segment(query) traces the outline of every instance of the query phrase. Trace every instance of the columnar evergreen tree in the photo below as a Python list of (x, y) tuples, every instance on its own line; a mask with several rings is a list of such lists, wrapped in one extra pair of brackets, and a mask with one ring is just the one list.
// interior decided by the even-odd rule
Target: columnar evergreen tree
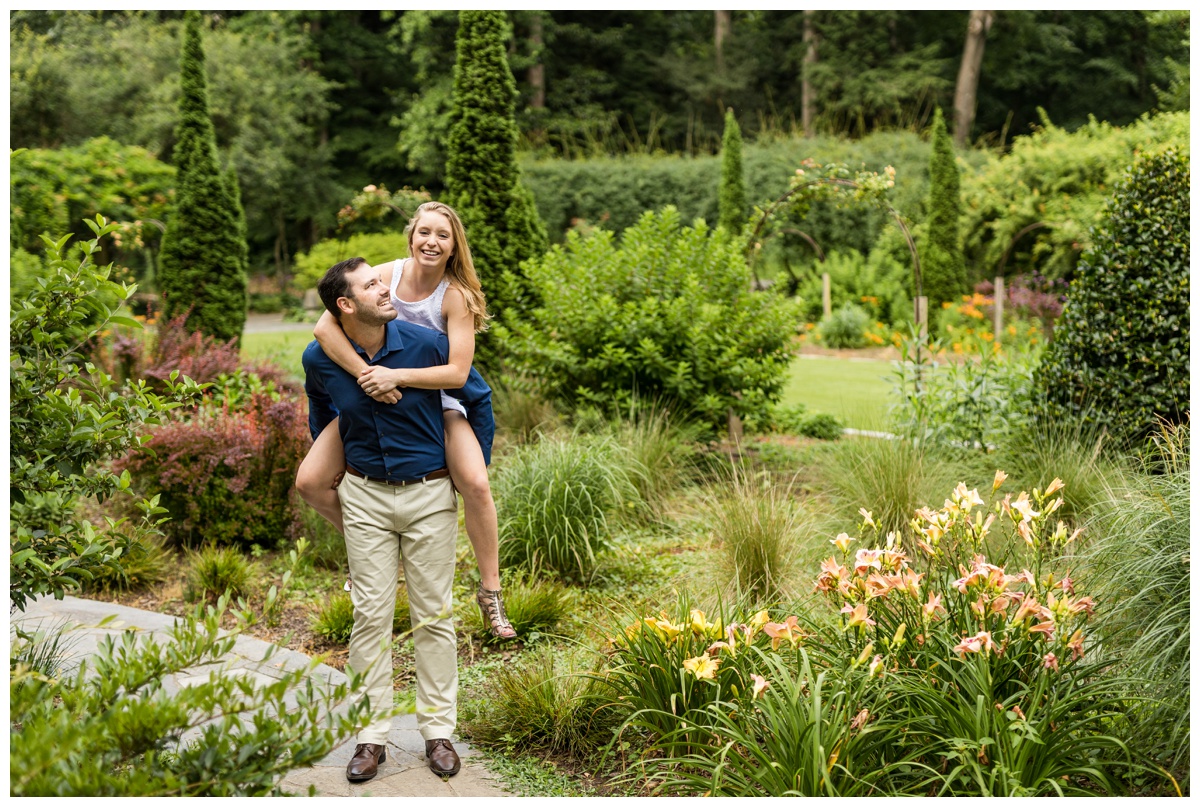
[(959, 172), (956, 165), (951, 137), (947, 130), (940, 107), (935, 113), (932, 129), (932, 154), (930, 164), (930, 184), (927, 208), (926, 233), (921, 254), (922, 285), (924, 295), (928, 297), (930, 311), (936, 311), (943, 302), (955, 300), (967, 290), (967, 278), (959, 234), (959, 219), (961, 208)]
[[(518, 130), (513, 113), (517, 88), (506, 57), (506, 45), (511, 31), (504, 11), (460, 11), (457, 41), (452, 119), (447, 148), (445, 200), (460, 214), (467, 232), (474, 262), (493, 315), (512, 308), (511, 317), (530, 304), (519, 267), (522, 260), (541, 255), (547, 247), (546, 231), (536, 211), (532, 194), (520, 184), (516, 156)], [(479, 346), (486, 360), (488, 342), (482, 339)]]
[(164, 235), (160, 256), (159, 285), (164, 297), (164, 317), (171, 318), (192, 308), (186, 327), (221, 339), (240, 338), (245, 321), (247, 306), (247, 247), (240, 203), (231, 193), (231, 187), (218, 168), (215, 135), (208, 108), (199, 12), (189, 10), (185, 16), (185, 31), (180, 63), (181, 91), (174, 158), (178, 171), (176, 207)]
[(719, 215), (718, 226), (732, 234), (740, 231), (746, 221), (746, 211), (741, 132), (732, 108), (726, 111), (722, 150), (721, 176), (719, 194)]

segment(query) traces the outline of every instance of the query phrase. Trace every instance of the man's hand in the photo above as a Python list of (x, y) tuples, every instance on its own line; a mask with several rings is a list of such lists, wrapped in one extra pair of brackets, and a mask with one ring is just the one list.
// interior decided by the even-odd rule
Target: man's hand
[(403, 371), (377, 366), (369, 366), (362, 372), (357, 380), (362, 390), (376, 400), (387, 403), (397, 403), (402, 396), (398, 388), (402, 384)]

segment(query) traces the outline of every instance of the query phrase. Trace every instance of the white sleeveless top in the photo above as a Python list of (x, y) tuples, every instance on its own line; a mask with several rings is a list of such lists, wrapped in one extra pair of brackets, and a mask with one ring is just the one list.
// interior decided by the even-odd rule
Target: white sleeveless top
[[(429, 328), (445, 334), (447, 330), (442, 311), (445, 293), (449, 285), (449, 279), (444, 277), (431, 295), (419, 301), (411, 302), (402, 300), (396, 295), (406, 258), (395, 259), (393, 266), (393, 275), (390, 288), (391, 302), (402, 320)], [(442, 391), (441, 396), (443, 408), (457, 411), (466, 416), (466, 410), (461, 402)]]

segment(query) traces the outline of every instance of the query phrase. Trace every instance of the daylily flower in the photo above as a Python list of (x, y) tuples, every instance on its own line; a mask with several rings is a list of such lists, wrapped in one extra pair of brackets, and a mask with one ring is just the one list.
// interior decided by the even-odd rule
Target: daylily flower
[(1001, 470), (997, 470), (995, 476), (993, 486), (993, 492), (996, 491), (1007, 478), (1007, 474)]
[(1084, 612), (1090, 616), (1093, 614), (1095, 605), (1093, 598), (1090, 596), (1086, 596), (1072, 602), (1068, 606), (1068, 611), (1073, 614)]
[(844, 532), (839, 534), (836, 538), (829, 541), (844, 553), (848, 551), (849, 545), (854, 539)]
[(852, 608), (848, 603), (841, 609), (841, 613), (848, 613), (847, 627), (868, 627), (876, 625), (875, 621), (869, 618), (866, 603), (860, 603)]
[(697, 679), (714, 679), (720, 662), (719, 659), (714, 659), (705, 654), (700, 656), (683, 661), (683, 668), (688, 671), (693, 673)]
[(942, 596), (931, 591), (928, 599), (926, 603), (922, 605), (923, 614), (926, 618), (933, 619), (938, 611), (945, 615), (946, 611), (942, 604)]
[(1044, 621), (1031, 626), (1029, 628), (1030, 633), (1041, 633), (1048, 639), (1052, 638), (1055, 626), (1054, 620), (1048, 619)]
[(1050, 484), (1045, 491), (1044, 496), (1048, 496), (1064, 487), (1064, 483), (1061, 479), (1056, 477)]
[(919, 600), (921, 595), (920, 586), (920, 581), (924, 574), (915, 572), (911, 569), (905, 569), (902, 577), (898, 581), (893, 583), (893, 587), (904, 591), (911, 595), (914, 600)]
[(1048, 516), (1054, 512), (1062, 506), (1064, 502), (1063, 498), (1060, 497), (1053, 500), (1047, 508), (1045, 509), (1044, 514)]
[(1012, 509), (1021, 513), (1023, 522), (1028, 522), (1033, 518), (1042, 515), (1038, 512), (1033, 510), (1032, 502), (1030, 501), (1026, 492), (1022, 491), (1015, 502), (1012, 503)]
[(690, 613), (691, 622), (690, 627), (694, 633), (698, 636), (706, 634), (714, 625), (706, 621), (704, 613), (697, 609), (692, 609)]
[(938, 519), (937, 515), (934, 511), (927, 507), (923, 507), (915, 511), (915, 515), (920, 517), (932, 524), (938, 524)]
[(1017, 525), (1017, 532), (1029, 546), (1034, 546), (1034, 538), (1027, 521), (1021, 520)]
[(1030, 617), (1039, 618), (1043, 616), (1042, 612), (1045, 610), (1037, 599), (1031, 596), (1026, 595), (1014, 615), (1012, 620), (1016, 623), (1019, 623)]
[(984, 503), (977, 491), (977, 489), (967, 490), (965, 482), (961, 482), (955, 490), (955, 495), (959, 504), (963, 506), (968, 513), (973, 506), (982, 506)]
[(1001, 596), (993, 599), (990, 605), (990, 612), (993, 614), (1001, 614), (1006, 612), (1012, 601), (1008, 596)]
[(1077, 660), (1082, 658), (1084, 654), (1083, 643), (1083, 635), (1081, 630), (1077, 629), (1072, 635), (1066, 646), (1072, 651), (1072, 658)]
[(760, 630), (769, 620), (768, 611), (764, 609), (750, 618), (749, 627), (755, 631)]
[(868, 568), (881, 569), (880, 550), (861, 549), (856, 553), (855, 562), (855, 572), (859, 574), (864, 574)]
[(751, 674), (751, 678), (753, 682), (752, 687), (752, 700), (758, 698), (762, 693), (766, 689), (770, 686), (769, 682), (763, 677), (757, 674)]
[(769, 622), (764, 625), (763, 631), (772, 638), (772, 649), (777, 649), (785, 638), (794, 647), (803, 636), (803, 631), (798, 627), (798, 616), (791, 615), (782, 623)]
[(1022, 720), (1026, 719), (1025, 715), (1018, 705), (1014, 705), (1011, 710), (1014, 713)]
[(884, 666), (882, 655), (878, 654), (873, 657), (873, 658), (868, 668), (868, 677), (872, 678), (876, 676), (877, 673), (882, 673)]
[(988, 608), (988, 603), (984, 594), (980, 594), (980, 596), (974, 601), (970, 603), (970, 609), (981, 622), (985, 619)]
[(866, 594), (869, 599), (885, 596), (892, 588), (892, 584), (889, 578), (877, 572), (873, 572), (866, 578), (865, 587)]
[(860, 508), (859, 513), (863, 515), (864, 521), (864, 525), (869, 525), (874, 528), (878, 528), (876, 524), (873, 520), (872, 513), (864, 508)]
[(670, 643), (683, 632), (684, 627), (679, 625), (675, 625), (669, 621), (665, 612), (662, 612), (660, 620), (653, 617), (647, 617), (643, 620), (645, 624), (654, 629), (657, 634), (667, 642)]
[(1043, 657), (1043, 665), (1045, 669), (1056, 671), (1059, 669), (1059, 664), (1056, 656), (1052, 651)]
[(981, 631), (974, 636), (970, 637), (964, 637), (962, 641), (952, 649), (953, 651), (961, 655), (968, 653), (974, 653), (993, 650), (995, 646), (990, 633), (986, 631)]

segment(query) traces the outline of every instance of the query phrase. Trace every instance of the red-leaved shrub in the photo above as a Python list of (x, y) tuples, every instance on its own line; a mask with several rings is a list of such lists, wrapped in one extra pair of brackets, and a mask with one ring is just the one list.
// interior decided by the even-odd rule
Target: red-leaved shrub
[(155, 453), (135, 455), (117, 463), (117, 470), (129, 469), (136, 488), (147, 496), (160, 495), (160, 504), (172, 515), (163, 530), (176, 545), (194, 546), (206, 541), (231, 544), (273, 546), (292, 535), (298, 521), (298, 500), (292, 484), (298, 467), (311, 445), (303, 399), (272, 400), (272, 395), (254, 394), (242, 409), (235, 411), (209, 406), (201, 407), (191, 419), (173, 421), (152, 430), (148, 445)]

